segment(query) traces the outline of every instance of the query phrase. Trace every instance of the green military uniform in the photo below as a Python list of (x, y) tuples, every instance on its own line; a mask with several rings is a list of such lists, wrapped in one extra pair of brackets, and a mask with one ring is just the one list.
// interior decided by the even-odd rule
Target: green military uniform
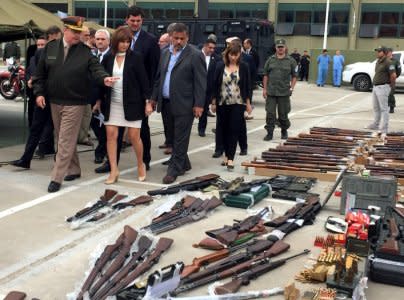
[(297, 77), (297, 65), (295, 59), (287, 55), (284, 58), (280, 59), (274, 54), (266, 62), (264, 68), (264, 75), (268, 76), (268, 86), (263, 88), (267, 88), (266, 111), (266, 122), (265, 129), (269, 132), (273, 132), (275, 126), (276, 116), (276, 112), (278, 112), (278, 117), (281, 129), (286, 131), (290, 126), (290, 122), (288, 118), (288, 114), (291, 110), (290, 95), (291, 95), (290, 84), (292, 77)]
[[(396, 103), (394, 94), (395, 90), (396, 89), (392, 88), (388, 99), (388, 105), (390, 108), (390, 113), (393, 113), (394, 111), (395, 103)], [(393, 57), (392, 56), (391, 61), (393, 66), (394, 66), (397, 78), (400, 76), (401, 72), (401, 64), (398, 60)]]

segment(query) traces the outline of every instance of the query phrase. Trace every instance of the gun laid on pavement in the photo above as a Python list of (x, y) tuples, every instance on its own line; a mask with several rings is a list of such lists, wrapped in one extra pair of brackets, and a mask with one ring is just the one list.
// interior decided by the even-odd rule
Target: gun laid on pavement
[(168, 238), (160, 238), (153, 252), (139, 265), (132, 271), (104, 296), (100, 297), (99, 300), (103, 300), (109, 296), (116, 295), (118, 292), (126, 287), (142, 274), (149, 270), (152, 266), (158, 262), (161, 255), (172, 246), (173, 240)]
[(269, 250), (262, 253), (256, 257), (236, 265), (219, 272), (212, 273), (212, 274), (194, 281), (189, 282), (189, 281), (185, 284), (179, 286), (173, 293), (174, 296), (178, 294), (212, 282), (236, 275), (246, 271), (254, 266), (258, 262), (266, 258), (269, 258), (280, 254), (286, 251), (290, 248), (290, 245), (282, 241), (277, 241)]
[(181, 182), (178, 184), (173, 185), (160, 189), (148, 191), (147, 194), (151, 196), (160, 195), (166, 195), (178, 193), (180, 191), (193, 191), (197, 190), (202, 189), (216, 182), (220, 177), (219, 175), (213, 174), (208, 174), (206, 175), (197, 177), (193, 179)]
[(259, 261), (253, 266), (248, 270), (240, 274), (235, 276), (230, 282), (215, 288), (215, 294), (221, 295), (225, 294), (234, 293), (238, 291), (242, 285), (248, 285), (251, 280), (256, 278), (262, 275), (283, 265), (289, 260), (296, 257), (307, 254), (311, 251), (306, 248), (303, 252), (296, 254), (280, 260), (272, 261), (266, 258), (261, 261)]

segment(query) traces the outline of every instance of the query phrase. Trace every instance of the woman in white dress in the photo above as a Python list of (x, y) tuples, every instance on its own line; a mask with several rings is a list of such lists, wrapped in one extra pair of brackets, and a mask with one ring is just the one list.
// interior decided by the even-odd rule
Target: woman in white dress
[(120, 27), (113, 33), (111, 41), (111, 53), (104, 58), (102, 63), (108, 73), (117, 78), (117, 80), (111, 89), (106, 87), (103, 99), (105, 102), (105, 121), (107, 137), (107, 149), (111, 170), (108, 178), (104, 184), (113, 184), (118, 180), (119, 174), (117, 163), (117, 145), (118, 131), (119, 127), (128, 127), (128, 136), (132, 144), (135, 151), (137, 160), (138, 180), (143, 182), (146, 177), (146, 170), (143, 160), (143, 145), (140, 136), (140, 130), (143, 117), (152, 113), (153, 109), (148, 99), (150, 98), (151, 92), (146, 71), (140, 54), (133, 52), (129, 49), (132, 38), (132, 33), (130, 29), (126, 27)]

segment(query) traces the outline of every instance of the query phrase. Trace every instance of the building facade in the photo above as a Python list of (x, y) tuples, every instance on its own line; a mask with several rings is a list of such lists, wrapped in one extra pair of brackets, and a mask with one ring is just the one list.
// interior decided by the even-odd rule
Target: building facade
[[(390, 46), (397, 50), (404, 50), (404, 0), (331, 0), (329, 10), (327, 48), (347, 50), (370, 50), (381, 44)], [(226, 0), (210, 0), (208, 8), (208, 18), (218, 19), (229, 18), (253, 18), (268, 19), (274, 23), (277, 37), (281, 37), (286, 39), (290, 48), (307, 49), (318, 49), (323, 47), (324, 26), (326, 15), (326, 0), (245, 0), (241, 2)], [(156, 0), (149, 1), (143, 0), (108, 0), (107, 14), (108, 18), (108, 26), (114, 28), (122, 24), (126, 14), (127, 5), (137, 4), (145, 10), (147, 19), (186, 19), (198, 17), (198, 0), (178, 0), (174, 1)], [(87, 19), (103, 24), (104, 14), (104, 0), (28, 0), (33, 3), (52, 12), (62, 11), (77, 15), (83, 16)]]

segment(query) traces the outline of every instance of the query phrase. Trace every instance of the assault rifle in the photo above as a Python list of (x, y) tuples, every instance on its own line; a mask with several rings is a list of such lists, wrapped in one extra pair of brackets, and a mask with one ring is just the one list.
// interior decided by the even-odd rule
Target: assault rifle
[(193, 179), (181, 182), (178, 184), (172, 185), (161, 189), (153, 190), (147, 192), (149, 196), (162, 195), (166, 195), (173, 194), (177, 193), (182, 190), (185, 191), (193, 191), (197, 190), (202, 189), (216, 182), (220, 177), (219, 175), (213, 174), (207, 174), (209, 175), (201, 176), (197, 177)]
[(206, 284), (232, 276), (239, 274), (248, 270), (252, 268), (258, 262), (280, 254), (288, 250), (290, 246), (282, 241), (277, 241), (269, 250), (264, 252), (256, 257), (249, 260), (243, 262), (232, 267), (225, 269), (222, 271), (213, 273), (207, 276), (191, 282), (181, 285), (173, 292), (173, 295), (176, 295)]
[(372, 132), (370, 131), (364, 131), (345, 129), (336, 128), (328, 127), (330, 128), (324, 127), (314, 127), (310, 128), (310, 134), (322, 134), (338, 136), (343, 136), (364, 137), (372, 137)]
[(238, 223), (233, 224), (233, 226), (224, 226), (223, 228), (207, 231), (206, 234), (210, 237), (216, 239), (222, 243), (228, 245), (235, 241), (241, 232), (242, 233), (247, 232), (258, 224), (263, 217), (269, 212), (269, 208), (267, 207), (262, 210), (256, 215), (248, 217), (242, 221)]
[(161, 255), (172, 246), (173, 240), (168, 238), (160, 238), (153, 252), (138, 266), (123, 279), (118, 283), (105, 295), (96, 299), (104, 300), (106, 297), (114, 295), (134, 281), (134, 280), (147, 271), (155, 264), (157, 263)]
[(227, 188), (219, 191), (220, 199), (224, 199), (227, 195), (238, 195), (242, 193), (246, 193), (251, 191), (251, 189), (255, 187), (260, 186), (263, 184), (268, 183), (268, 179), (259, 179), (253, 180), (249, 182), (244, 182), (244, 179), (241, 177), (239, 177), (235, 179), (234, 184), (230, 184)]
[[(273, 245), (273, 242), (266, 240), (259, 240), (255, 239), (253, 241), (235, 246), (223, 249), (207, 255), (200, 257), (194, 258), (191, 265), (185, 266), (181, 274), (181, 279), (188, 277), (192, 274), (199, 271), (201, 267), (212, 263), (220, 260), (219, 264), (214, 266), (216, 272), (221, 271), (221, 267), (218, 266), (221, 265), (225, 268), (229, 267), (229, 262), (235, 262), (239, 263), (241, 259), (248, 258), (248, 254), (254, 255), (263, 251), (269, 248)], [(233, 253), (244, 248), (246, 248), (245, 252), (240, 253), (237, 255), (229, 256)], [(206, 269), (198, 273), (200, 276), (204, 271), (205, 277), (209, 271), (205, 273)], [(229, 258), (226, 260), (221, 260), (225, 257)]]
[(125, 226), (124, 231), (118, 238), (115, 243), (111, 245), (107, 245), (104, 250), (100, 256), (96, 261), (93, 268), (90, 273), (83, 285), (79, 294), (76, 299), (81, 300), (83, 299), (83, 294), (88, 291), (97, 276), (100, 275), (102, 270), (107, 263), (111, 260), (116, 257), (119, 252), (119, 250), (122, 245), (124, 240), (129, 234), (130, 229)]
[(90, 298), (94, 296), (94, 295), (109, 278), (110, 278), (124, 265), (125, 261), (129, 254), (132, 246), (136, 239), (138, 234), (135, 230), (128, 226), (125, 226), (125, 231), (124, 229), (125, 237), (121, 247), (117, 256), (102, 275), (99, 279), (89, 291)]
[(298, 192), (287, 190), (277, 190), (272, 194), (272, 198), (289, 200), (296, 201), (297, 199), (301, 199), (305, 200), (314, 197), (319, 197), (319, 194), (302, 192)]
[(103, 207), (108, 205), (112, 199), (116, 196), (121, 200), (122, 198), (127, 197), (122, 195), (117, 195), (118, 192), (114, 190), (108, 189), (106, 189), (103, 196), (101, 196), (99, 200), (93, 205), (89, 207), (83, 209), (78, 212), (73, 216), (66, 219), (67, 222), (72, 222), (82, 218), (91, 214), (97, 211)]
[(144, 256), (146, 256), (150, 247), (152, 244), (151, 240), (145, 236), (140, 236), (138, 243), (138, 251), (132, 254), (132, 256), (126, 265), (120, 270), (111, 278), (107, 278), (108, 282), (101, 289), (96, 292), (93, 298), (96, 299), (100, 298), (117, 285), (123, 278), (127, 276), (127, 274), (134, 270), (138, 265), (140, 263), (144, 260)]
[(243, 273), (236, 275), (229, 283), (219, 286), (215, 288), (215, 294), (221, 295), (224, 294), (234, 293), (238, 291), (242, 285), (248, 285), (251, 280), (256, 278), (262, 275), (283, 265), (289, 260), (296, 257), (310, 253), (310, 250), (306, 249), (302, 252), (280, 260), (272, 261), (267, 258), (262, 259), (264, 260), (259, 261), (249, 269)]
[(388, 225), (390, 234), (386, 241), (384, 243), (380, 248), (379, 251), (385, 253), (396, 255), (399, 255), (400, 253), (399, 245), (397, 240), (400, 234), (400, 232), (395, 220), (393, 216), (391, 218), (386, 220), (387, 224), (384, 225)]
[(187, 223), (193, 222), (197, 221), (206, 216), (207, 213), (223, 203), (222, 201), (215, 197), (213, 197), (210, 199), (203, 200), (199, 198), (195, 198), (191, 196), (186, 196), (183, 200), (182, 207), (178, 208), (177, 203), (174, 207), (172, 211), (157, 218), (153, 220), (151, 224), (143, 228), (151, 231), (152, 233), (157, 234), (174, 229)]

